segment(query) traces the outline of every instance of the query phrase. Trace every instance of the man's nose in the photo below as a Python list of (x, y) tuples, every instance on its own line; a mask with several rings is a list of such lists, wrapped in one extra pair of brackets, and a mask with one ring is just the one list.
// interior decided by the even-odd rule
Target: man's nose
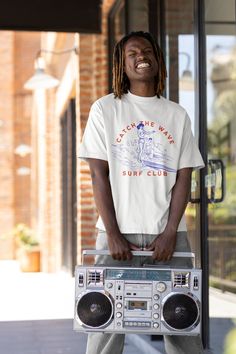
[(144, 52), (141, 50), (137, 53), (137, 57), (140, 61), (140, 59), (144, 59), (146, 57)]

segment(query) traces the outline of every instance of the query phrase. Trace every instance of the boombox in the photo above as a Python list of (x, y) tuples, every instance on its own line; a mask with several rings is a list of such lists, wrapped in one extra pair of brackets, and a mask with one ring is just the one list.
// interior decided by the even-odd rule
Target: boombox
[[(201, 316), (201, 270), (193, 268), (173, 268), (152, 266), (134, 267), (114, 267), (98, 265), (94, 266), (76, 266), (75, 273), (75, 299), (74, 330), (85, 332), (107, 332), (126, 333), (184, 335), (196, 335), (200, 334)], [(85, 254), (107, 254), (107, 251), (85, 251)], [(173, 256), (193, 256), (193, 254), (176, 252)], [(133, 255), (149, 255), (153, 252), (139, 252), (135, 251)]]

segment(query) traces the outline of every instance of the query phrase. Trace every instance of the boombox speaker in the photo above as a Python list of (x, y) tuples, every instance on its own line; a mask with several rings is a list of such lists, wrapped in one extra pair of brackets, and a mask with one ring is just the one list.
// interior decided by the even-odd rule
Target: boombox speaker
[[(201, 318), (201, 270), (194, 268), (176, 268), (145, 266), (140, 268), (130, 267), (85, 266), (76, 266), (75, 273), (75, 297), (74, 330), (85, 332), (105, 332), (128, 333), (183, 335), (196, 335), (200, 334)], [(83, 252), (84, 255), (110, 254), (107, 251), (92, 251), (88, 250)], [(173, 256), (178, 257), (194, 257), (193, 253), (176, 252)], [(152, 252), (145, 251), (139, 252), (134, 250), (133, 255), (150, 256)]]

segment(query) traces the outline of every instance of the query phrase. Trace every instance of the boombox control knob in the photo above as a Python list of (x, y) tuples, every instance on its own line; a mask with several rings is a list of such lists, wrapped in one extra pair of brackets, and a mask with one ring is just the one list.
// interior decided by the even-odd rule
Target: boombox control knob
[(158, 328), (159, 326), (160, 325), (156, 322), (154, 322), (153, 325), (154, 328)]
[(158, 308), (159, 310), (159, 305), (158, 304), (154, 304), (153, 307), (153, 309), (157, 310)]
[(107, 288), (110, 289), (114, 286), (113, 285), (110, 281), (107, 285)]
[(121, 309), (122, 308), (122, 304), (121, 303), (117, 303), (116, 305), (117, 309)]
[(154, 319), (158, 319), (159, 318), (159, 314), (158, 313), (154, 313), (153, 316)]
[(157, 294), (156, 294), (153, 296), (154, 300), (158, 300), (159, 299), (159, 295)]
[(166, 289), (166, 284), (164, 282), (160, 282), (158, 283), (157, 283), (156, 287), (157, 291), (162, 292), (164, 292)]
[(121, 312), (117, 312), (116, 315), (117, 318), (121, 318), (122, 317), (122, 313)]

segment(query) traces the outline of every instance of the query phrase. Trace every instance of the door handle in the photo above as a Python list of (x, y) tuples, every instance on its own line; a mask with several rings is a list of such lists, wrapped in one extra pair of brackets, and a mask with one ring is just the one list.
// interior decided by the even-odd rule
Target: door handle
[[(219, 203), (223, 201), (225, 196), (225, 168), (222, 160), (220, 159), (211, 159), (209, 160), (208, 161), (208, 172), (206, 176), (205, 177), (205, 187), (207, 190), (207, 202), (210, 203)], [(195, 192), (198, 188), (198, 182), (194, 179), (192, 179), (192, 183), (191, 192)], [(192, 197), (192, 193), (191, 195), (190, 202), (193, 203), (199, 203), (200, 201), (200, 197)]]
[(205, 179), (205, 186), (208, 190), (208, 202), (211, 203), (219, 203), (223, 201), (225, 196), (225, 171), (223, 161), (220, 159), (211, 159), (208, 161), (209, 173)]

